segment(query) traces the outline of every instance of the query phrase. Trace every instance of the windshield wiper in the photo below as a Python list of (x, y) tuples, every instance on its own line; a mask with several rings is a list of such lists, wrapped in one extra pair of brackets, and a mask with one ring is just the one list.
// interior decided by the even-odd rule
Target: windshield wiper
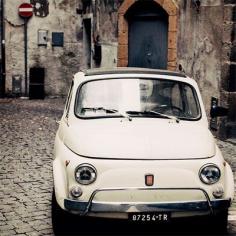
[(114, 109), (109, 109), (102, 107), (84, 107), (80, 110), (91, 110), (95, 112), (100, 110), (104, 111), (108, 113), (115, 113), (119, 111)]
[(101, 110), (106, 112), (107, 113), (119, 113), (117, 114), (123, 117), (126, 118), (130, 121), (132, 121), (132, 119), (126, 112), (122, 112), (115, 109), (110, 109), (102, 107), (83, 107), (82, 110), (91, 110), (96, 112), (97, 111)]
[(168, 115), (161, 113), (151, 110), (149, 111), (126, 111), (126, 113), (131, 114), (143, 114), (145, 115), (150, 114), (148, 115), (153, 114), (158, 115), (158, 116), (174, 120), (175, 121), (177, 122), (175, 123), (179, 123), (180, 120), (176, 117), (174, 116)]
[(150, 110), (151, 111), (147, 111), (147, 112), (159, 115), (160, 116), (168, 118), (176, 121), (176, 123), (179, 123), (180, 120), (176, 117), (174, 116), (168, 115), (154, 111)]

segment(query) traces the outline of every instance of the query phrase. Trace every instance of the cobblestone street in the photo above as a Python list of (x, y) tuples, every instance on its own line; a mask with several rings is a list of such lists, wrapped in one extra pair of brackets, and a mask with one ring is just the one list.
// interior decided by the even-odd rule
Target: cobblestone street
[[(37, 235), (53, 235), (51, 220), (51, 193), (53, 184), (52, 175), (52, 152), (55, 134), (57, 127), (56, 120), (60, 119), (64, 106), (64, 99), (46, 99), (42, 101), (36, 100), (8, 99), (4, 99), (0, 100), (0, 114), (1, 118), (0, 125), (0, 212), (0, 236), (9, 235), (25, 235), (30, 236)], [(236, 145), (234, 141), (228, 142), (217, 141), (225, 157), (229, 162), (236, 172)], [(229, 222), (229, 235), (236, 235), (236, 203), (234, 202), (230, 210)]]

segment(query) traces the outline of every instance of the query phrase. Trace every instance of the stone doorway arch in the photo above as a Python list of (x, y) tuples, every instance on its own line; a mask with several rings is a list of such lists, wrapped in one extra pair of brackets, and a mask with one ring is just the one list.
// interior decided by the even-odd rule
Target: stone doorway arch
[[(167, 52), (168, 58), (168, 64), (167, 69), (172, 70), (176, 70), (177, 48), (177, 24), (178, 16), (177, 18), (178, 8), (174, 0), (151, 0), (160, 6), (165, 10), (168, 15), (168, 54)], [(129, 26), (128, 21), (125, 16), (126, 13), (133, 4), (137, 2), (137, 0), (124, 0), (118, 11), (118, 66), (121, 67), (126, 67), (128, 64), (128, 51), (129, 47), (128, 46)]]

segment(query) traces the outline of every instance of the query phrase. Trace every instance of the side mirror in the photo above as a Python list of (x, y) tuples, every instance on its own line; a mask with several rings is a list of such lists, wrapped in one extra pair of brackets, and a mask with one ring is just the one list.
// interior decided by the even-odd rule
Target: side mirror
[(211, 107), (210, 114), (211, 118), (213, 118), (223, 116), (227, 116), (228, 114), (228, 109), (226, 108), (214, 105)]

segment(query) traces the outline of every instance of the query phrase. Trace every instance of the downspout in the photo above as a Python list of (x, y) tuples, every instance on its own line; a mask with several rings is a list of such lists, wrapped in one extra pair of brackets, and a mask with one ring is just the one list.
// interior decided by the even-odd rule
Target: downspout
[(4, 14), (4, 0), (1, 0), (1, 33), (1, 69), (0, 90), (0, 97), (4, 97), (5, 95), (5, 89), (6, 71), (5, 53), (5, 31)]

